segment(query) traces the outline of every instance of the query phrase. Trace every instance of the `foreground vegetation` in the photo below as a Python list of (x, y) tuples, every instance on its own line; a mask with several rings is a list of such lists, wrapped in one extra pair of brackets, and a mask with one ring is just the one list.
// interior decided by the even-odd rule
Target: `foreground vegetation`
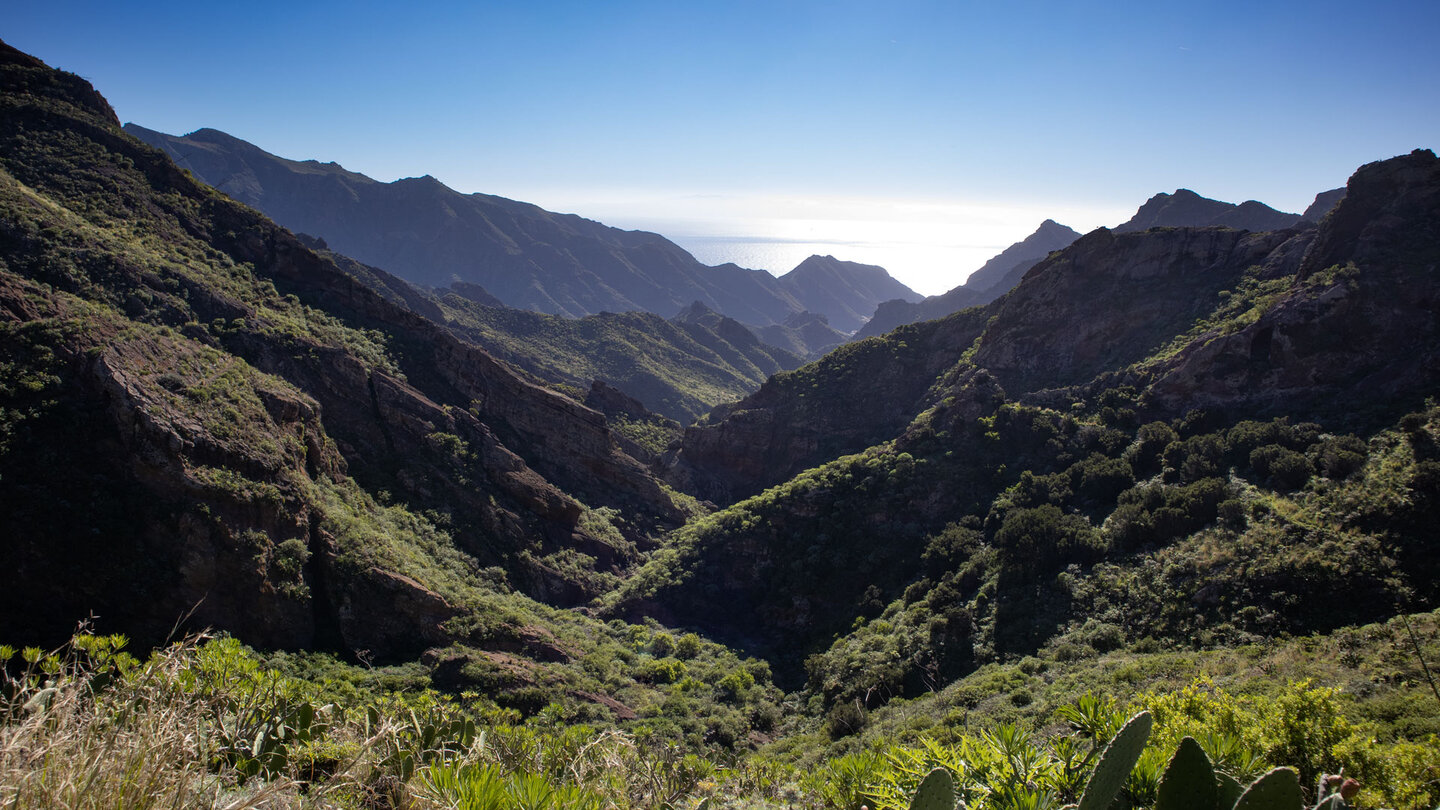
[[(950, 773), (956, 796), (972, 808), (1055, 808), (1077, 801), (1127, 716), (1144, 710), (1155, 724), (1119, 789), (1126, 807), (1155, 807), (1170, 757), (1189, 737), (1215, 769), (1220, 786), (1238, 790), (1276, 766), (1290, 766), (1311, 804), (1337, 788), (1343, 775), (1351, 806), (1429, 808), (1440, 802), (1440, 700), (1423, 677), (1410, 680), (1440, 648), (1437, 615), (1430, 614), (1229, 657), (1131, 653), (1069, 669), (1038, 659), (980, 672), (920, 701), (892, 702), (863, 734), (800, 712), (785, 720), (789, 735), (743, 753), (719, 744), (677, 744), (643, 723), (569, 723), (558, 703), (526, 717), (474, 693), (441, 694), (423, 687), (401, 668), (359, 668), (313, 659), (263, 658), (232, 639), (195, 637), (138, 659), (125, 650), (125, 638), (82, 633), (56, 652), (0, 647), (6, 669), (0, 703), (0, 802), (4, 807), (112, 807), (663, 808), (696, 806), (840, 808), (907, 808), (926, 774), (939, 767)], [(1347, 665), (1331, 658), (1335, 648), (1350, 650), (1351, 681), (1340, 687), (1287, 677), (1307, 667), (1326, 679)], [(1277, 677), (1247, 680), (1242, 660)], [(1131, 698), (1116, 697), (1119, 684), (1131, 684)]]

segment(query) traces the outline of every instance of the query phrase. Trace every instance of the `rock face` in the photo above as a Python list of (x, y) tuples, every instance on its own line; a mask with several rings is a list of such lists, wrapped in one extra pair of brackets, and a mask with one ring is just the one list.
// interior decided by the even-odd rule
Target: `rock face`
[(1255, 233), (1223, 228), (1184, 229), (1146, 233), (1114, 233), (1100, 228), (1030, 270), (1023, 283), (991, 308), (993, 316), (973, 360), (993, 373), (1007, 392), (1014, 394), (1082, 383), (1107, 370), (1122, 368), (1149, 355), (1217, 306), (1220, 292), (1234, 286), (1250, 267), (1264, 262), (1294, 238), (1302, 246), (1311, 236), (1287, 231)]
[[(1218, 410), (1272, 412), (1283, 409), (1336, 419), (1363, 418), (1363, 411), (1376, 406), (1388, 410), (1416, 406), (1440, 384), (1440, 324), (1435, 313), (1440, 312), (1440, 161), (1427, 149), (1363, 167), (1350, 179), (1344, 196), (1326, 219), (1300, 264), (1293, 287), (1260, 317), (1240, 330), (1206, 334), (1189, 345), (1160, 370), (1151, 386), (1157, 401), (1173, 409), (1184, 403)], [(1364, 392), (1367, 403), (1356, 403), (1346, 392)]]
[(6, 363), (0, 393), (0, 504), (11, 540), (0, 546), (0, 566), (20, 574), (0, 595), (0, 634), (13, 638), (64, 635), (93, 610), (100, 630), (130, 633), (140, 644), (162, 641), (174, 627), (216, 627), (263, 646), (367, 650), (381, 660), (407, 656), (451, 638), (449, 625), (478, 609), (448, 601), (442, 580), (424, 581), (426, 568), (380, 550), (390, 533), (421, 532), (365, 494), (383, 490), (397, 507), (449, 515), (450, 554), (466, 554), (475, 566), (498, 566), (521, 590), (560, 602), (590, 599), (585, 571), (571, 579), (543, 563), (547, 554), (578, 552), (598, 572), (616, 571), (634, 552), (632, 541), (586, 526), (586, 505), (623, 508), (631, 527), (674, 525), (681, 516), (655, 478), (620, 449), (601, 413), (526, 381), (486, 353), (414, 312), (398, 279), (361, 282), (264, 217), (196, 182), (161, 153), (123, 135), (109, 106), (86, 84), (0, 44), (0, 343)]
[(1224, 227), (1254, 231), (1278, 230), (1295, 226), (1301, 220), (1301, 216), (1277, 211), (1257, 201), (1250, 201), (1237, 205), (1203, 197), (1188, 189), (1179, 189), (1173, 194), (1157, 194), (1140, 207), (1132, 218), (1113, 229), (1118, 233), (1144, 230), (1157, 227)]
[(892, 300), (881, 303), (870, 321), (856, 335), (857, 339), (883, 334), (902, 324), (939, 318), (969, 307), (988, 303), (1012, 289), (1030, 268), (1054, 251), (1062, 249), (1080, 238), (1080, 233), (1047, 219), (1033, 234), (1003, 251), (969, 276), (964, 284), (938, 296), (932, 296), (918, 302)]
[(1318, 223), (1345, 197), (1346, 189), (1342, 187), (1317, 194), (1315, 199), (1302, 214), (1302, 219), (1309, 222)]
[(788, 273), (780, 277), (780, 283), (807, 311), (823, 314), (831, 326), (844, 332), (853, 332), (861, 327), (880, 302), (895, 299), (913, 303), (923, 298), (892, 277), (881, 267), (837, 260), (832, 256), (810, 256)]

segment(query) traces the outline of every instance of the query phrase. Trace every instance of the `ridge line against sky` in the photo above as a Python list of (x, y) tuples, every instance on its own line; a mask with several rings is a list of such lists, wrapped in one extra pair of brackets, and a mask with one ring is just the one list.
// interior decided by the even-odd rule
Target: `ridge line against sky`
[[(1341, 185), (1359, 165), (1436, 144), (1440, 117), (1440, 2), (1111, 3), (1047, 2), (642, 2), (420, 3), (402, 7), (370, 3), (111, 3), (56, 1), (7, 9), (0, 39), (93, 82), (126, 121), (177, 135), (212, 126), (286, 158), (331, 161), (380, 180), (430, 174), (459, 191), (495, 194), (629, 228), (656, 230), (715, 264), (710, 248), (733, 236), (732, 248), (768, 241), (883, 266), (920, 293), (941, 293), (1048, 217), (1082, 231), (1123, 221), (1149, 196), (1183, 187), (1232, 203), (1254, 198), (1283, 211), (1301, 212), (1317, 192)], [(793, 256), (777, 248), (759, 266), (778, 273)]]

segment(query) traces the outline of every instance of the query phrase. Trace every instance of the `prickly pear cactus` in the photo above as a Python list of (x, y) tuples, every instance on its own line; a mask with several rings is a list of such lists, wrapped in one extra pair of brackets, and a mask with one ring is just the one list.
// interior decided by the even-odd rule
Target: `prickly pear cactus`
[(1216, 810), (1218, 793), (1214, 770), (1206, 754), (1197, 741), (1188, 735), (1182, 741), (1168, 763), (1160, 782), (1154, 810)]
[(1303, 800), (1298, 774), (1293, 768), (1282, 767), (1273, 769), (1260, 777), (1246, 789), (1234, 806), (1234, 810), (1302, 810)]
[(1222, 810), (1231, 810), (1246, 788), (1231, 776), (1222, 772), (1216, 772), (1217, 798), (1216, 807)]
[(1111, 741), (1102, 755), (1087, 785), (1079, 803), (1079, 810), (1106, 810), (1118, 794), (1140, 757), (1153, 725), (1153, 719), (1149, 713), (1142, 711), (1130, 719)]
[(945, 768), (935, 768), (924, 778), (910, 804), (910, 810), (955, 810), (955, 797), (952, 777)]

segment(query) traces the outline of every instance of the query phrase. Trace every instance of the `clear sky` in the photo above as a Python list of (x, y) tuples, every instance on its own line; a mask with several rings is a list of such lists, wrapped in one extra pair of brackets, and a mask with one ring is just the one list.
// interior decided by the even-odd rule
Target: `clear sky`
[(921, 293), (940, 293), (1049, 216), (1078, 230), (1119, 223), (1152, 194), (1184, 187), (1227, 202), (1254, 199), (1298, 213), (1319, 191), (1341, 185), (1357, 165), (1440, 143), (1440, 1), (1263, 2), (838, 2), (726, 0), (338, 3), (75, 2), (12, 3), (0, 17), (0, 39), (92, 81), (125, 120), (174, 134), (213, 126), (288, 158), (331, 160), (382, 180), (430, 173), (460, 191), (494, 193), (628, 227), (657, 229), (709, 260), (715, 245), (833, 246), (836, 256), (885, 265)]

